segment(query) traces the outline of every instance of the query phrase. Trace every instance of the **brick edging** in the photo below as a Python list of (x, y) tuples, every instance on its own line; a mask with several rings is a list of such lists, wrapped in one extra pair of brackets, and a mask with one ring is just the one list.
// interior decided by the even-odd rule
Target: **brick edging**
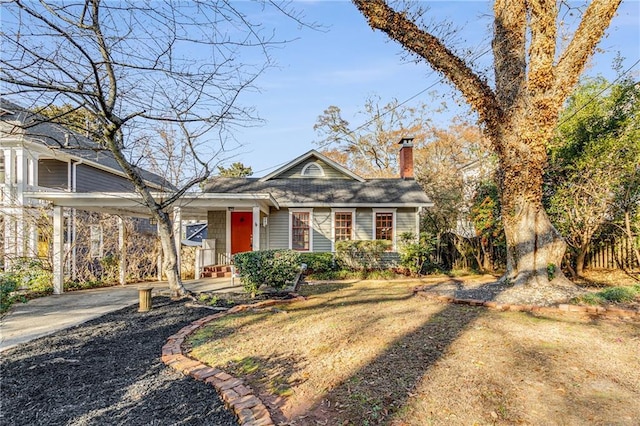
[(256, 309), (284, 303), (306, 300), (305, 297), (296, 295), (294, 298), (285, 300), (268, 300), (252, 304), (235, 306), (227, 311), (207, 316), (193, 322), (168, 338), (162, 349), (162, 360), (168, 367), (211, 385), (215, 388), (228, 408), (234, 412), (241, 426), (274, 426), (269, 412), (263, 402), (256, 396), (251, 388), (245, 385), (241, 379), (232, 376), (217, 368), (211, 367), (184, 354), (182, 350), (182, 344), (186, 337), (210, 322), (228, 315), (237, 313), (252, 309)]
[(458, 299), (452, 296), (438, 295), (425, 291), (418, 287), (413, 290), (414, 295), (441, 302), (446, 303), (464, 304), (474, 306), (483, 306), (493, 310), (504, 311), (515, 311), (545, 313), (552, 313), (575, 312), (595, 315), (610, 319), (640, 320), (640, 311), (616, 308), (607, 308), (599, 306), (583, 306), (567, 304), (560, 304), (556, 307), (547, 306), (527, 305), (501, 303), (493, 301), (485, 301), (473, 299)]

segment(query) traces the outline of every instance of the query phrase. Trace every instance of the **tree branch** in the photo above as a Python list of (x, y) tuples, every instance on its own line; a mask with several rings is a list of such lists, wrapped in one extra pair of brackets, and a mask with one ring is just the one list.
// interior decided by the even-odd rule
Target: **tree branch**
[(561, 103), (573, 89), (588, 59), (593, 53), (597, 44), (601, 39), (606, 29), (609, 25), (622, 0), (594, 0), (588, 7), (579, 26), (566, 50), (562, 54), (555, 69), (556, 78), (554, 86), (556, 97)]
[(437, 38), (431, 34), (420, 29), (402, 13), (396, 12), (384, 0), (351, 0), (367, 19), (371, 27), (383, 31), (391, 38), (397, 41), (405, 48), (426, 60), (433, 68), (450, 80), (463, 95), (467, 101), (479, 114), (481, 122), (486, 125), (488, 133), (493, 134), (496, 130), (496, 123), (500, 122), (502, 111), (496, 100), (496, 96), (488, 84), (472, 71), (460, 58), (455, 55)]

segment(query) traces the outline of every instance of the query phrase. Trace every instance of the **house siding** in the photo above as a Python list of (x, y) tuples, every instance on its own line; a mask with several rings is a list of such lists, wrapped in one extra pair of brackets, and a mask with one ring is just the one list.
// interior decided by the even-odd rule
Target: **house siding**
[(51, 159), (42, 159), (38, 161), (38, 186), (55, 189), (61, 189), (68, 190), (68, 163), (59, 160)]
[(126, 192), (134, 190), (133, 185), (126, 178), (89, 166), (81, 164), (76, 167), (76, 192)]
[(222, 263), (220, 255), (226, 252), (226, 211), (209, 211), (207, 215), (208, 224), (207, 233), (207, 238), (216, 240), (215, 244), (216, 250), (217, 263)]
[[(332, 213), (330, 208), (313, 208), (313, 252), (331, 252), (332, 220)], [(270, 249), (285, 249), (289, 247), (289, 208), (279, 210), (272, 210), (269, 217), (268, 236)], [(373, 231), (373, 210), (369, 208), (357, 208), (355, 223), (355, 240), (370, 240), (374, 238)], [(396, 237), (405, 232), (416, 233), (416, 208), (397, 208), (396, 213)]]
[(337, 170), (328, 164), (320, 160), (310, 159), (299, 164), (286, 171), (279, 175), (273, 179), (300, 178), (309, 178), (305, 176), (302, 176), (301, 172), (306, 165), (310, 163), (316, 163), (321, 166), (325, 174), (324, 179), (353, 179), (348, 176)]
[(313, 252), (331, 252), (331, 240), (332, 230), (331, 209), (317, 208), (313, 210)]
[(369, 208), (358, 208), (356, 211), (355, 238), (357, 240), (369, 240), (373, 238), (372, 225), (372, 210)]
[(269, 224), (268, 228), (269, 240), (269, 249), (287, 249), (289, 246), (289, 214), (288, 209), (281, 209), (279, 210), (271, 209), (271, 213), (269, 217)]
[(396, 233), (397, 239), (403, 232), (410, 232), (415, 235), (417, 230), (416, 227), (416, 215), (417, 213), (415, 208), (399, 208), (396, 212)]

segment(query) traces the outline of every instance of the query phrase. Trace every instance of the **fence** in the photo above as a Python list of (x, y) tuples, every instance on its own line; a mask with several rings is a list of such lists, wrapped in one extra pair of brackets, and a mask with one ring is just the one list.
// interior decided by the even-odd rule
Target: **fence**
[(609, 240), (593, 243), (586, 256), (585, 261), (585, 269), (618, 269), (631, 270), (640, 269), (636, 255), (632, 246), (632, 242), (627, 238), (613, 238)]

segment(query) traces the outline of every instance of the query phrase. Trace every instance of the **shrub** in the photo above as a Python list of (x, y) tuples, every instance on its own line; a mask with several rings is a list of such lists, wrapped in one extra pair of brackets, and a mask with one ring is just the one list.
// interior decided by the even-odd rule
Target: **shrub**
[(308, 269), (309, 273), (318, 274), (323, 274), (337, 270), (336, 264), (334, 258), (333, 253), (327, 252), (320, 253), (300, 253), (301, 264), (302, 263), (306, 264)]
[(634, 300), (636, 296), (640, 294), (640, 286), (636, 286), (630, 287), (614, 287), (603, 290), (597, 293), (601, 298), (607, 301), (617, 303), (625, 302), (629, 302)]
[(336, 258), (340, 264), (349, 269), (354, 270), (363, 271), (375, 269), (382, 269), (382, 257), (384, 253), (390, 249), (392, 243), (387, 240), (358, 240), (356, 241), (340, 241), (336, 243)]
[(26, 287), (29, 293), (40, 293), (49, 294), (53, 292), (53, 276), (51, 271), (42, 260), (31, 258), (22, 258), (16, 260), (11, 266), (11, 273), (17, 278), (19, 287)]
[(628, 287), (612, 287), (595, 293), (587, 294), (578, 298), (577, 302), (591, 305), (595, 305), (603, 303), (621, 303), (634, 301), (636, 297), (640, 296), (640, 284)]
[(418, 274), (425, 273), (425, 267), (430, 266), (429, 257), (435, 246), (435, 241), (433, 237), (426, 233), (421, 233), (417, 239), (414, 233), (406, 232), (400, 235), (399, 253), (400, 255), (400, 264), (414, 274)]
[(294, 279), (299, 271), (301, 262), (300, 253), (292, 250), (267, 250), (261, 251), (239, 253), (234, 256), (233, 260), (241, 279), (245, 291), (254, 297), (257, 292), (259, 287), (263, 284), (277, 289), (281, 289)]
[(22, 295), (14, 293), (18, 290), (19, 284), (19, 277), (12, 273), (0, 273), (0, 312), (5, 312), (14, 303), (18, 301), (22, 302), (26, 302), (26, 298)]

